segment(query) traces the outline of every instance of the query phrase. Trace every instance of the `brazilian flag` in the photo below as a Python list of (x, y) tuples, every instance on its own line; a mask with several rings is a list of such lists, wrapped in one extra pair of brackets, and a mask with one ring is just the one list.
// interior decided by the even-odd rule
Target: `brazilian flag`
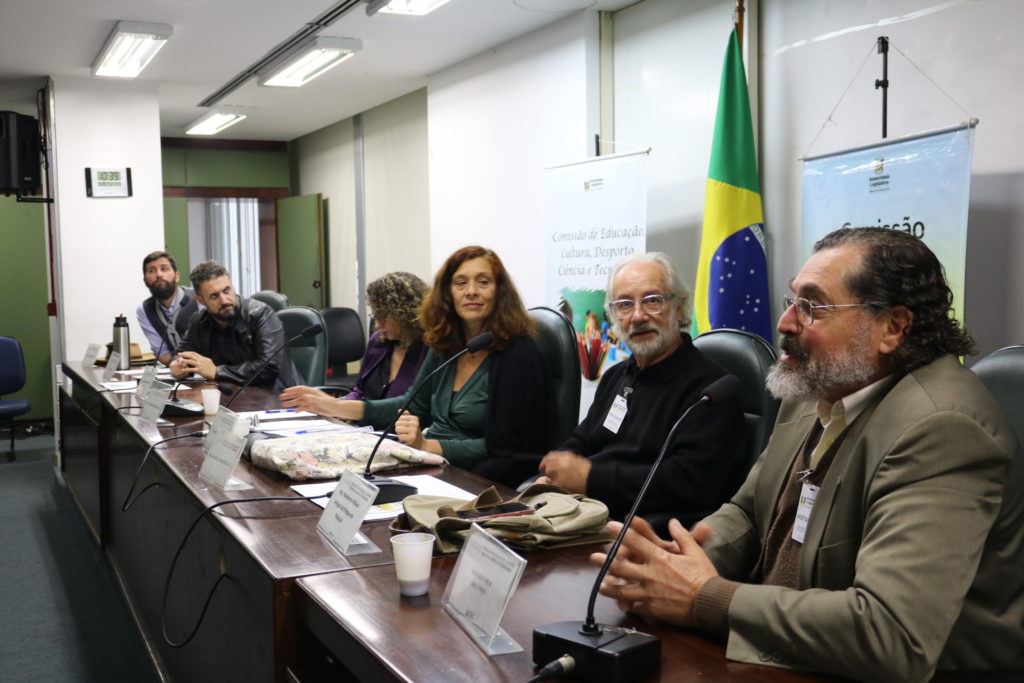
[(702, 237), (694, 299), (694, 332), (698, 333), (720, 328), (736, 328), (756, 334), (772, 343), (772, 325), (763, 217), (746, 80), (738, 37), (735, 28), (729, 40), (724, 63), (706, 192)]

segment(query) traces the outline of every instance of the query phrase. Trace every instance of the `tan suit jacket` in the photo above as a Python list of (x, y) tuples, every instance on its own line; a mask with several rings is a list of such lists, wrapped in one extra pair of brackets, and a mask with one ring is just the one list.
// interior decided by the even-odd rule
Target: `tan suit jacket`
[(767, 448), (734, 498), (705, 521), (715, 530), (705, 549), (723, 577), (743, 582), (730, 603), (727, 655), (730, 659), (831, 673), (867, 681), (925, 681), (938, 669), (1024, 668), (1024, 473), (1019, 462), (1010, 467), (1019, 445), (999, 406), (977, 378), (950, 356), (908, 374), (872, 403), (847, 431), (813, 506), (800, 559), (799, 590), (757, 584), (765, 535), (793, 460), (816, 417), (814, 402), (784, 403)]

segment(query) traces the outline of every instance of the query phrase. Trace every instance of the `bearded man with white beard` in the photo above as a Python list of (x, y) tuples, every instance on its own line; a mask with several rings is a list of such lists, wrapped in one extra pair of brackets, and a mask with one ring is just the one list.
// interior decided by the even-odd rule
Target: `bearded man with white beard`
[[(696, 402), (705, 388), (726, 373), (694, 347), (686, 330), (690, 325), (690, 295), (673, 263), (663, 254), (655, 252), (628, 256), (612, 267), (606, 291), (606, 310), (617, 334), (631, 351), (633, 356), (609, 369), (601, 379), (587, 417), (559, 449), (548, 453), (540, 463), (540, 483), (551, 483), (605, 502), (612, 517), (623, 518), (632, 505), (673, 424), (689, 406)], [(699, 417), (677, 431), (637, 514), (663, 520), (671, 516), (695, 522), (731, 496), (736, 486), (744, 424), (740, 399), (735, 393), (702, 408)]]
[(670, 540), (659, 539), (643, 521), (634, 522), (600, 591), (623, 609), (697, 629), (727, 640), (726, 657), (743, 662), (813, 671), (865, 681), (929, 681), (937, 670), (965, 680), (1024, 681), (1024, 476), (1016, 435), (993, 397), (957, 357), (972, 353), (973, 340), (951, 314), (952, 296), (939, 261), (920, 239), (892, 229), (841, 229), (825, 236), (795, 278), (778, 324), (782, 353), (767, 379), (767, 388), (783, 401), (769, 444), (733, 499), (688, 531), (677, 522), (669, 522)]

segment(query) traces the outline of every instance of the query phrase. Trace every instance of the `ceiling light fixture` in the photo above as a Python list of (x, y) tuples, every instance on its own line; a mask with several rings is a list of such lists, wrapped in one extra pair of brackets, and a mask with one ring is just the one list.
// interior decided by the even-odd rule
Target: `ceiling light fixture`
[(134, 78), (144, 69), (173, 33), (173, 27), (167, 24), (127, 21), (118, 21), (105, 43), (92, 67), (92, 76), (127, 78)]
[(423, 16), (446, 4), (450, 0), (369, 0), (366, 9), (367, 16), (372, 16), (378, 13), (387, 14), (395, 14), (411, 16)]
[(258, 85), (273, 87), (299, 87), (352, 57), (354, 53), (362, 48), (362, 41), (358, 39), (317, 36), (290, 53), (286, 58), (270, 67), (258, 80)]
[(222, 107), (211, 110), (187, 126), (186, 135), (214, 135), (245, 119), (248, 115), (237, 111), (233, 111), (227, 108)]

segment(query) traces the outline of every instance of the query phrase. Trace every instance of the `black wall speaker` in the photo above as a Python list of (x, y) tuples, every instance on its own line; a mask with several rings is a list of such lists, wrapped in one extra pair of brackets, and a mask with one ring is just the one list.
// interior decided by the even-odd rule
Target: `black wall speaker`
[(10, 111), (0, 111), (0, 193), (33, 194), (40, 188), (40, 138), (38, 122), (35, 118)]

